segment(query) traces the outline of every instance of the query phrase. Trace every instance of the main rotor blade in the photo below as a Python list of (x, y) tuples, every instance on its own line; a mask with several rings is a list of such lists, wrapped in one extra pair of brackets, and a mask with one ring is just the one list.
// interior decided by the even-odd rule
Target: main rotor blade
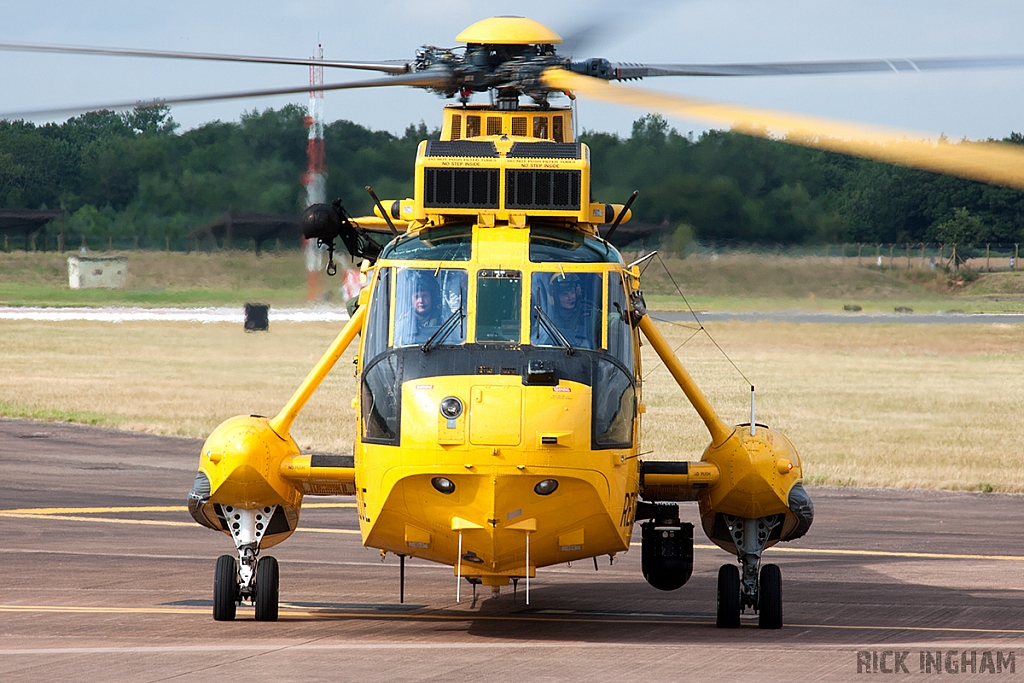
[(717, 64), (674, 64), (652, 65), (616, 63), (612, 65), (616, 79), (623, 80), (661, 76), (711, 76), (728, 77), (751, 76), (773, 76), (881, 72), (918, 72), (944, 70), (964, 70), (1019, 67), (1024, 65), (1024, 55), (999, 56), (878, 59), (793, 62)]
[[(164, 105), (197, 103), (303, 93), (311, 90), (310, 86), (304, 86), (183, 97), (71, 107), (0, 113), (0, 119), (15, 120), (21, 118), (104, 110), (119, 110)], [(451, 79), (447, 72), (424, 71), (365, 81), (322, 85), (315, 88), (317, 92), (326, 91), (395, 86), (404, 86), (446, 89)]]
[(124, 56), (234, 62), (314, 66), (375, 71), (393, 74), (403, 74), (410, 72), (410, 64), (403, 62), (351, 62), (238, 55), (233, 55), (119, 48), (106, 48), (14, 43), (0, 43), (0, 50), (9, 51), (118, 56)]
[(731, 126), (734, 131), (753, 136), (779, 140), (816, 149), (822, 149), (1003, 186), (1024, 190), (1024, 147), (992, 142), (932, 143), (924, 133), (897, 131), (874, 126), (722, 103), (632, 88), (550, 67), (543, 75), (544, 82), (553, 89), (581, 93), (609, 102), (688, 117), (717, 125)]

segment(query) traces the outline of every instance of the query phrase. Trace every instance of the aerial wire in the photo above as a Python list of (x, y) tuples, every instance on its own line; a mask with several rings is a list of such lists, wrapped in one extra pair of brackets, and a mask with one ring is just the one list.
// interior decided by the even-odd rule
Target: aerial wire
[[(753, 384), (710, 333), (703, 324), (678, 285), (660, 254), (656, 253), (658, 259), (676, 290), (678, 294), (683, 300), (694, 319), (699, 327), (696, 331), (681, 344), (676, 349), (680, 348), (700, 332), (703, 331), (707, 337), (723, 355), (738, 373), (747, 383), (753, 390)], [(660, 364), (650, 371), (652, 372), (658, 368)]]

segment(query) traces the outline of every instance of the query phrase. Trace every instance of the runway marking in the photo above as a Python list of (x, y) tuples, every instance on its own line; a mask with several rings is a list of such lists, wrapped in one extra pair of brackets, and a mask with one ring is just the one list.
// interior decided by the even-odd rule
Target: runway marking
[[(292, 609), (282, 603), (280, 607), (280, 617), (283, 622), (291, 618), (317, 618), (381, 620), (434, 621), (495, 621), (606, 624), (610, 623), (709, 626), (714, 623), (712, 619), (704, 620), (684, 619), (669, 617), (645, 617), (616, 614), (605, 617), (562, 615), (536, 615), (528, 614), (506, 615), (454, 614), (445, 615), (433, 614), (380, 613), (325, 610), (308, 610)], [(168, 607), (145, 607), (137, 608), (40, 605), (0, 605), (0, 612), (91, 614), (207, 614), (210, 608)], [(946, 626), (850, 625), (792, 623), (785, 626), (790, 629), (892, 631), (930, 633), (1003, 634), (1024, 635), (1024, 629), (1007, 629)]]
[(495, 648), (520, 650), (524, 648), (537, 649), (583, 648), (588, 649), (604, 648), (609, 646), (633, 648), (639, 646), (650, 648), (679, 647), (675, 644), (599, 643), (549, 643), (505, 641), (498, 643), (357, 643), (313, 644), (246, 645), (242, 644), (208, 645), (100, 647), (64, 648), (0, 649), (0, 656), (74, 654), (151, 654), (185, 652), (258, 652), (270, 654), (284, 650), (293, 651), (374, 650), (482, 650)]
[[(36, 508), (27, 508), (0, 510), (0, 517), (27, 519), (42, 519), (66, 521), (153, 526), (194, 527), (197, 523), (180, 521), (79, 516), (83, 514), (149, 512), (187, 512), (187, 506), (123, 506), (121, 507)], [(360, 530), (310, 527), (300, 527), (297, 532), (337, 534), (360, 534)], [(355, 507), (356, 503), (313, 503), (302, 507), (307, 508), (336, 508)]]
[[(187, 506), (124, 506), (120, 507), (26, 508), (0, 510), (0, 517), (137, 525), (187, 527), (196, 526), (191, 522), (162, 520), (128, 519), (78, 516), (84, 514), (144, 512), (187, 512)], [(771, 552), (812, 555), (864, 557), (889, 557), (919, 559), (944, 559), (1024, 562), (1024, 556), (911, 552), (901, 551), (800, 548), (775, 546)], [(296, 532), (335, 534), (360, 534), (360, 530), (311, 527), (299, 527)], [(308, 509), (356, 508), (356, 503), (310, 503), (302, 507)], [(694, 549), (718, 549), (714, 544), (694, 544)], [(641, 543), (630, 543), (631, 547), (641, 547)]]
[(97, 522), (101, 523), (158, 526), (192, 527), (196, 526), (196, 522), (185, 522), (162, 520), (144, 520), (96, 517), (86, 517), (70, 515), (46, 514), (20, 513), (5, 513), (0, 513), (0, 517), (28, 519), (40, 519), (83, 522)]
[[(102, 517), (87, 517), (71, 515), (18, 513), (0, 512), (0, 517), (32, 519), (41, 519), (67, 521), (152, 526), (197, 527), (198, 523), (190, 522), (161, 520), (129, 519)], [(350, 529), (340, 529), (309, 527), (299, 527), (296, 532), (336, 534), (360, 534), (360, 530)]]
[[(131, 506), (109, 507), (90, 507), (36, 508), (0, 509), (0, 516), (27, 515), (81, 514), (100, 513), (147, 512), (188, 512), (187, 506), (178, 505), (176, 506)], [(303, 505), (302, 509), (347, 508), (356, 508), (356, 503), (309, 503)]]
[(23, 516), (40, 515), (102, 513), (133, 512), (170, 512), (187, 511), (187, 506), (146, 506), (142, 507), (101, 507), (79, 508), (25, 508), (0, 510), (0, 515), (9, 516)]

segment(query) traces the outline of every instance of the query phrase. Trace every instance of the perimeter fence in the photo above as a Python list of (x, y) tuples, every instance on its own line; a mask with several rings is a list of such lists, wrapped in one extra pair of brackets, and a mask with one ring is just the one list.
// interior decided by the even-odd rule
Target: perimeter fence
[[(1019, 261), (1020, 243), (982, 243), (960, 244), (922, 243), (857, 243), (802, 245), (756, 245), (728, 242), (692, 241), (679, 256), (715, 260), (720, 257), (744, 256), (815, 261), (840, 265), (862, 266), (888, 270), (905, 269), (967, 269), (980, 272), (1015, 271), (1022, 268)], [(623, 250), (627, 261), (642, 257), (651, 250), (634, 245)]]
[[(883, 243), (873, 242), (800, 245), (788, 244), (755, 244), (726, 241), (693, 240), (681, 248), (668, 246), (672, 240), (665, 240), (664, 244), (656, 249), (644, 248), (643, 243), (634, 243), (621, 249), (628, 262), (655, 250), (681, 257), (713, 260), (722, 256), (748, 256), (765, 258), (800, 259), (843, 265), (863, 266), (889, 270), (902, 269), (967, 269), (977, 272), (1015, 271), (1022, 268), (1019, 261), (1020, 243), (1003, 242), (959, 244), (925, 243)], [(4, 252), (21, 251), (42, 251), (77, 252), (94, 251), (125, 252), (138, 250), (187, 252), (257, 251), (257, 242), (250, 238), (219, 241), (209, 238), (163, 236), (159, 239), (141, 239), (136, 236), (118, 237), (109, 235), (101, 239), (81, 240), (82, 244), (65, 243), (56, 235), (43, 231), (13, 238), (4, 233), (0, 247)], [(276, 251), (302, 248), (299, 239), (269, 239), (260, 244), (260, 251)]]

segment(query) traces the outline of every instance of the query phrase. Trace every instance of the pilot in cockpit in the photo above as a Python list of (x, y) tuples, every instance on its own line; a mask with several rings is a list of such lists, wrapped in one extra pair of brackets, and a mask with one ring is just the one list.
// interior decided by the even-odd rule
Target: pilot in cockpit
[(557, 273), (552, 275), (549, 282), (550, 302), (547, 313), (559, 331), (572, 346), (579, 348), (596, 348), (595, 323), (593, 305), (587, 300), (582, 281), (578, 275)]
[(397, 322), (397, 327), (401, 337), (399, 344), (420, 343), (426, 342), (442, 323), (441, 306), (441, 298), (438, 284), (435, 278), (428, 274), (419, 274), (414, 280), (408, 309), (401, 314)]

